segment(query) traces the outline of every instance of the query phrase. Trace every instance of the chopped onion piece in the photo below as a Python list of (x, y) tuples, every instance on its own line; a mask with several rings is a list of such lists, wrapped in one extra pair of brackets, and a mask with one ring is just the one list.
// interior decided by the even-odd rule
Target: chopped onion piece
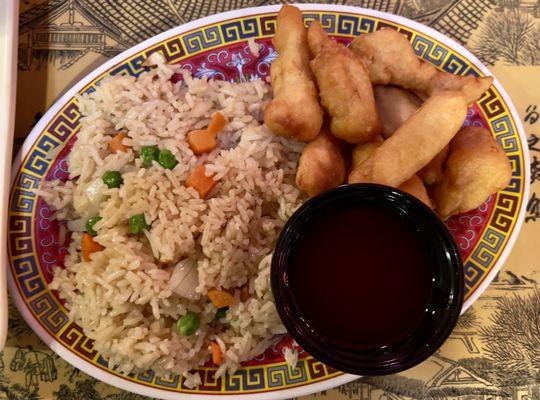
[(196, 260), (192, 258), (186, 258), (173, 267), (173, 271), (170, 278), (169, 284), (170, 290), (176, 294), (189, 300), (197, 300), (201, 295), (195, 291), (198, 284), (198, 273)]
[(67, 223), (67, 227), (69, 231), (74, 232), (81, 232), (85, 231), (86, 218), (83, 218), (85, 217), (74, 220), (68, 221)]
[(85, 190), (86, 196), (88, 200), (88, 204), (87, 215), (99, 215), (100, 205), (104, 198), (104, 191), (106, 187), (101, 178), (97, 178), (89, 183)]

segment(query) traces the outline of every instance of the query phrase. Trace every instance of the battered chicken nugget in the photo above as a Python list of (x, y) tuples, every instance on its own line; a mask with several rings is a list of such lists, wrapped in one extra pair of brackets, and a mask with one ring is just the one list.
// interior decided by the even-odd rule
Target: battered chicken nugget
[[(422, 104), (422, 100), (412, 93), (399, 87), (390, 85), (376, 85), (374, 90), (377, 108), (379, 113), (383, 129), (382, 135), (386, 138), (390, 137), (409, 117), (415, 113)], [(430, 185), (439, 182), (444, 178), (443, 171), (443, 167), (448, 154), (448, 146), (447, 146), (439, 153), (424, 167), (417, 173), (425, 184)]]
[(375, 32), (362, 35), (354, 39), (350, 46), (351, 51), (364, 60), (373, 84), (394, 84), (410, 90), (417, 91), (429, 96), (440, 91), (455, 90), (461, 90), (468, 104), (477, 100), (489, 87), (493, 81), (492, 77), (459, 76), (438, 70), (432, 65), (418, 58), (415, 54), (409, 42), (405, 36), (393, 29), (382, 29)]
[(271, 64), (270, 72), (274, 98), (267, 106), (264, 113), (264, 120), (267, 126), (276, 134), (304, 141), (311, 141), (317, 136), (322, 126), (323, 112), (320, 106), (315, 82), (309, 66), (310, 54), (307, 42), (307, 33), (304, 27), (300, 10), (293, 6), (283, 5), (277, 17), (275, 35), (273, 39), (273, 43), (280, 56)]
[(422, 103), (421, 99), (412, 93), (399, 87), (395, 86), (378, 85), (374, 87), (374, 93), (376, 102), (376, 106), (378, 111), (382, 126), (382, 135), (386, 138), (390, 137), (398, 127), (402, 125), (411, 115), (418, 110)]
[(378, 136), (370, 142), (359, 144), (355, 146), (352, 152), (352, 169), (359, 167), (362, 163), (366, 161), (376, 148), (378, 148), (383, 142), (382, 136)]
[(390, 138), (383, 142), (369, 157), (365, 162), (350, 172), (348, 183), (371, 182), (397, 187), (409, 179), (432, 160), (450, 141), (458, 131), (466, 117), (467, 105), (462, 95), (458, 92), (440, 92), (435, 94), (423, 104), (421, 108), (401, 125)]
[(312, 196), (329, 189), (338, 186), (344, 182), (345, 176), (345, 163), (341, 151), (341, 144), (338, 139), (331, 135), (326, 128), (323, 128), (315, 140), (307, 144), (302, 153), (300, 158), (296, 176), (296, 183), (299, 188), (305, 191)]
[[(434, 208), (428, 194), (427, 190), (421, 179), (417, 175), (413, 175), (410, 179), (401, 184), (398, 188), (399, 189), (408, 193), (422, 201), (431, 208)], [(352, 169), (359, 167), (383, 142), (382, 138), (380, 136), (372, 141), (355, 146), (352, 153)]]
[(511, 169), (509, 161), (505, 153), (487, 130), (476, 127), (468, 127), (460, 130), (450, 144), (450, 153), (446, 165), (444, 181), (436, 185), (433, 192), (437, 212), (444, 220), (452, 215), (475, 209), (480, 205), (492, 194), (506, 187), (511, 178)]
[(444, 173), (443, 169), (449, 152), (449, 146), (445, 146), (442, 151), (437, 154), (429, 163), (418, 172), (418, 175), (423, 181), (426, 185), (431, 185), (439, 182), (444, 179)]
[(316, 57), (318, 53), (322, 50), (323, 46), (330, 40), (331, 40), (318, 21), (312, 21), (308, 29), (307, 34), (308, 47), (312, 55), (312, 59)]
[(318, 22), (314, 21), (308, 30), (308, 44), (315, 57), (310, 64), (318, 84), (322, 103), (331, 117), (330, 130), (333, 135), (350, 143), (362, 143), (370, 140), (379, 134), (381, 130), (378, 114), (376, 109), (372, 86), (367, 71), (362, 62), (355, 57), (345, 46), (329, 38)]
[(410, 179), (406, 181), (399, 186), (399, 189), (415, 197), (420, 200), (429, 207), (433, 209), (433, 204), (430, 199), (425, 185), (418, 175), (413, 175)]

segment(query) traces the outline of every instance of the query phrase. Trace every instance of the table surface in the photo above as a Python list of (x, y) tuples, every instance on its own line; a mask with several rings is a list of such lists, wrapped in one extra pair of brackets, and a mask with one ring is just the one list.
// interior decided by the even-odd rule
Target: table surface
[[(531, 153), (532, 189), (527, 208), (526, 222), (514, 249), (502, 270), (480, 299), (463, 315), (451, 337), (435, 355), (417, 367), (396, 375), (359, 380), (331, 390), (302, 398), (307, 399), (427, 399), (431, 398), (474, 399), (540, 399), (540, 260), (539, 253), (540, 223), (540, 32), (540, 1), (522, 0), (364, 0), (352, 1), (342, 0), (337, 2), (400, 14), (428, 25), (455, 39), (477, 55), (501, 82), (514, 102), (527, 132)], [(237, 8), (274, 3), (265, 1), (247, 0), (196, 1), (192, 0), (121, 0), (114, 2), (106, 0), (21, 0), (20, 18), (16, 129), (16, 148), (20, 145), (34, 124), (59, 95), (97, 66), (124, 49), (171, 27), (162, 21), (176, 21), (176, 25), (211, 14)], [(8, 342), (0, 358), (0, 399), (144, 399), (138, 395), (127, 393), (92, 378), (72, 367), (52, 352), (30, 329), (10, 301), (9, 312), (10, 322)], [(55, 42), (34, 49), (28, 39), (36, 29), (42, 30), (57, 23), (75, 23), (99, 29), (115, 50), (102, 53), (90, 49), (84, 52), (65, 49)], [(139, 24), (134, 30), (121, 17), (128, 13), (135, 13)], [(106, 21), (88, 17), (104, 10), (108, 11), (112, 23), (105, 27)], [(47, 366), (52, 366), (57, 374), (39, 374)]]

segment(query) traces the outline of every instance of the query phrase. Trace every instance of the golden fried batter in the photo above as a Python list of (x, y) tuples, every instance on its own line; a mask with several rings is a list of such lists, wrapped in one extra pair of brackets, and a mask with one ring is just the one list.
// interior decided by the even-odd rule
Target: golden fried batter
[[(429, 197), (425, 186), (421, 179), (417, 175), (413, 175), (410, 179), (402, 183), (402, 184), (397, 188), (408, 193), (422, 201), (431, 208), (434, 208)], [(380, 136), (372, 141), (355, 146), (352, 153), (352, 168), (354, 169), (360, 166), (383, 142), (382, 138)]]
[(451, 90), (461, 90), (468, 104), (477, 100), (489, 87), (493, 81), (492, 77), (459, 76), (438, 70), (432, 65), (418, 58), (406, 37), (392, 29), (382, 29), (375, 32), (362, 35), (353, 40), (350, 47), (352, 52), (363, 59), (369, 72), (370, 78), (374, 85), (379, 84), (383, 85), (392, 84), (430, 96), (437, 92)]
[(509, 161), (505, 153), (487, 130), (476, 127), (467, 127), (460, 130), (450, 144), (450, 152), (444, 173), (445, 177), (444, 181), (436, 185), (433, 191), (433, 197), (435, 201), (437, 213), (445, 219), (452, 215), (475, 209), (480, 205), (492, 194), (506, 187), (511, 177), (511, 169)]
[(313, 21), (310, 25), (308, 29), (307, 34), (308, 47), (311, 53), (312, 59), (316, 57), (323, 47), (330, 39), (318, 21)]
[(386, 138), (390, 137), (398, 127), (402, 125), (410, 116), (416, 112), (423, 102), (412, 93), (397, 86), (376, 85), (374, 89), (376, 104), (382, 126), (382, 135)]
[(358, 167), (364, 162), (366, 161), (376, 148), (378, 148), (383, 142), (382, 136), (378, 136), (372, 140), (372, 141), (356, 145), (352, 152), (352, 163), (351, 167), (353, 170)]
[(308, 44), (315, 57), (310, 64), (318, 84), (322, 103), (331, 117), (330, 130), (333, 135), (347, 142), (356, 144), (369, 141), (380, 133), (381, 128), (375, 104), (372, 86), (367, 71), (362, 62), (358, 59), (343, 45), (329, 38), (318, 22), (314, 21), (308, 30)]
[(429, 207), (433, 209), (433, 205), (429, 197), (426, 187), (421, 179), (417, 175), (413, 175), (410, 179), (402, 183), (399, 187), (399, 189), (415, 197), (420, 200)]
[(458, 131), (466, 117), (467, 105), (462, 94), (455, 92), (440, 92), (435, 94), (424, 103), (421, 108), (401, 125), (390, 138), (385, 141), (358, 167), (353, 169), (349, 176), (348, 183), (365, 182), (372, 182), (397, 187), (409, 179), (432, 160), (450, 141)]
[(304, 27), (300, 10), (292, 6), (284, 5), (279, 12), (276, 23), (276, 32), (272, 42), (280, 55), (271, 65), (270, 71), (274, 98), (267, 106), (264, 113), (264, 120), (267, 126), (276, 134), (304, 141), (312, 141), (318, 134), (322, 125), (323, 113), (320, 106), (316, 86), (309, 65), (310, 55), (307, 43), (307, 33)]
[(323, 128), (315, 140), (307, 144), (300, 157), (296, 177), (296, 183), (299, 188), (306, 191), (311, 197), (325, 190), (338, 186), (344, 182), (345, 176), (345, 163), (341, 151), (341, 145), (338, 139), (331, 135), (326, 128)]
[(418, 175), (423, 181), (426, 185), (431, 185), (441, 181), (444, 179), (444, 173), (443, 171), (446, 160), (448, 156), (449, 147), (448, 145), (443, 148), (443, 150), (436, 155), (429, 163), (418, 172)]

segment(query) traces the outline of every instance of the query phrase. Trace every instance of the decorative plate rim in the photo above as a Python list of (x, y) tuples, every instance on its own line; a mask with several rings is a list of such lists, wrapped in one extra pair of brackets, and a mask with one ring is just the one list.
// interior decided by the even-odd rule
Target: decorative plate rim
[[(171, 391), (143, 385), (118, 376), (83, 359), (59, 342), (56, 338), (43, 328), (32, 314), (19, 292), (10, 265), (11, 257), (8, 251), (7, 262), (9, 288), (16, 305), (26, 321), (37, 335), (54, 351), (69, 363), (101, 381), (126, 390), (149, 396), (159, 397), (165, 399), (175, 399), (179, 397), (196, 400), (211, 399), (219, 396), (228, 399), (238, 398), (267, 400), (301, 396), (331, 388), (351, 381), (359, 377), (348, 374), (343, 374), (316, 382), (307, 382), (300, 386), (289, 386), (264, 392), (203, 394)], [(24, 160), (42, 132), (58, 113), (77, 93), (102, 75), (127, 59), (146, 49), (177, 35), (211, 24), (244, 17), (277, 12), (282, 5), (252, 7), (215, 14), (173, 28), (150, 38), (126, 50), (103, 64), (81, 79), (55, 102), (33, 128), (13, 161), (10, 188), (10, 201), (15, 180), (19, 175)], [(432, 28), (406, 18), (380, 11), (351, 6), (322, 4), (296, 4), (302, 11), (337, 12), (356, 14), (383, 19), (416, 30), (447, 46), (464, 57), (483, 73), (491, 75), (490, 71), (470, 52), (454, 40), (438, 32)], [(530, 167), (528, 162), (523, 162), (523, 196), (513, 229), (504, 248), (495, 264), (463, 305), (462, 313), (482, 294), (504, 263), (516, 241), (523, 223), (530, 186)], [(523, 127), (518, 114), (508, 95), (495, 76), (493, 83), (503, 100), (512, 118), (521, 143), (521, 150), (524, 161), (529, 159), (528, 147), (522, 145), (527, 142)]]

